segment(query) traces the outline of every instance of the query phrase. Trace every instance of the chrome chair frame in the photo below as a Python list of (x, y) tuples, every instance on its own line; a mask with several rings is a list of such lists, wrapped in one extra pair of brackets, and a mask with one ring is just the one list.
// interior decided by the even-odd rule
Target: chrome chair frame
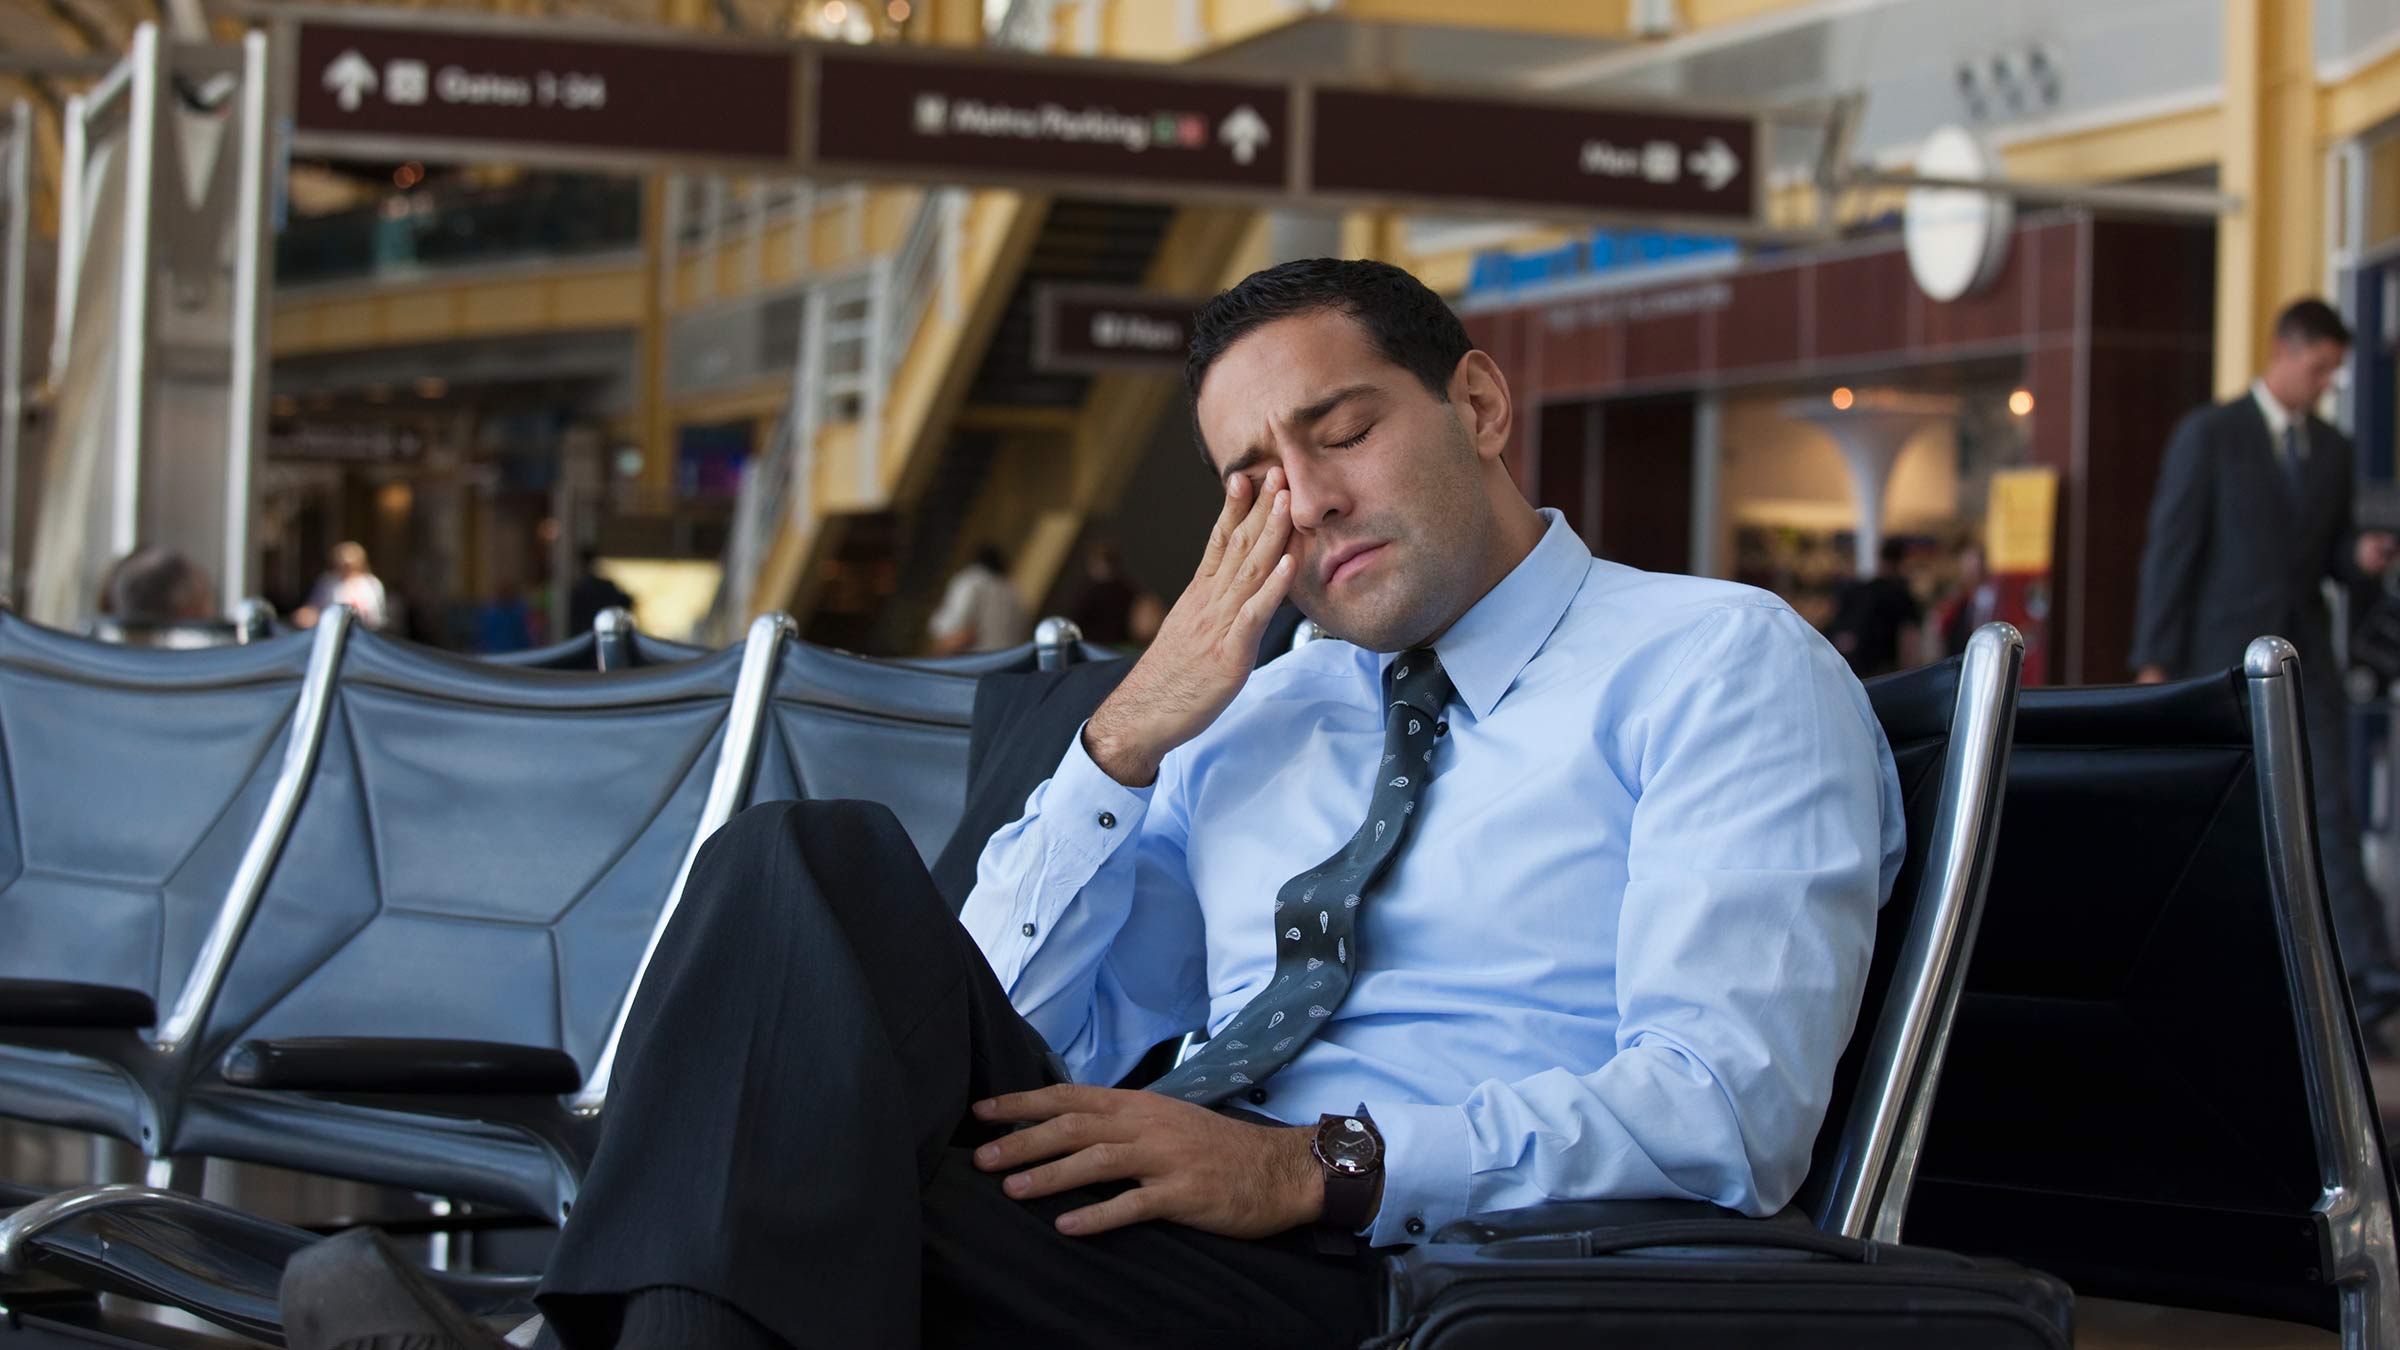
[(241, 934), (251, 918), (308, 789), (332, 709), (332, 695), (355, 614), (344, 605), (327, 610), (313, 633), (308, 664), (296, 699), (277, 777), (211, 924), (172, 1005), (131, 1053), (120, 1039), (128, 1033), (73, 1029), (12, 1031), (9, 1043), (91, 1057), (113, 1066), (133, 1087), (138, 1118), (124, 1135), (152, 1159), (154, 1174), (174, 1133), (177, 1105), (193, 1072), (189, 1041), (212, 1003)]
[(592, 628), (595, 640), (597, 670), (605, 672), (629, 669), (633, 663), (631, 647), (635, 625), (631, 613), (623, 607), (613, 606), (600, 610), (594, 617)]
[(1919, 899), (1843, 1128), (1844, 1145), (1820, 1212), (1810, 1215), (1821, 1230), (1847, 1237), (1898, 1241), (1995, 859), (2024, 644), (2020, 632), (2007, 623), (1989, 623), (1971, 635), (1959, 678), (1931, 847), (1921, 877)]
[(583, 1084), (565, 1103), (576, 1116), (596, 1116), (604, 1105), (620, 1041), (653, 956), (680, 904), (689, 875), (700, 849), (746, 800), (776, 672), (786, 641), (797, 638), (797, 624), (789, 615), (777, 612), (755, 618), (747, 632), (743, 662), (727, 717), (725, 735), (702, 812), (667, 897), (656, 918), (601, 1053)]
[(2396, 1254), (2393, 1182), (2323, 892), (2305, 734), (2302, 722), (2299, 659), (2291, 642), (2269, 635), (2249, 644), (2244, 662), (2272, 891), (2287, 978), (2298, 1014), (2303, 1073), (2320, 1171), (2321, 1194), (2314, 1208), (2327, 1265), (2326, 1276), (2338, 1289), (2345, 1347), (2400, 1347), (2400, 1254)]

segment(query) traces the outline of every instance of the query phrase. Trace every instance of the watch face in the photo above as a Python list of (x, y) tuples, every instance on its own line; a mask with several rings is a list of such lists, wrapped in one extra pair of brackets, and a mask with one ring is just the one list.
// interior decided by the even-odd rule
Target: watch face
[(1347, 1174), (1362, 1174), (1375, 1169), (1380, 1163), (1381, 1143), (1363, 1121), (1355, 1117), (1331, 1117), (1321, 1123), (1316, 1140), (1316, 1151), (1321, 1161), (1329, 1168)]

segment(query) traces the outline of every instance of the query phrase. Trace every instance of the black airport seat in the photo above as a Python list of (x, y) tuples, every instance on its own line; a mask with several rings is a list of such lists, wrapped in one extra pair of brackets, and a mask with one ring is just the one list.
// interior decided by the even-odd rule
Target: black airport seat
[(323, 752), (285, 846), (193, 1041), (199, 1059), (223, 1068), (189, 1087), (167, 1151), (265, 1163), (492, 1203), (555, 1219), (571, 1200), (630, 990), (700, 843), (738, 804), (780, 627), (763, 625), (746, 647), (675, 665), (585, 675), (495, 667), (359, 632), (344, 663)]
[(693, 660), (707, 654), (706, 649), (656, 637), (640, 631), (627, 610), (612, 606), (597, 614), (590, 629), (549, 645), (516, 651), (483, 655), (479, 659), (498, 665), (560, 671), (612, 671)]
[(2245, 671), (2167, 685), (2029, 690), (2022, 703), (2005, 807), (2009, 823), (1953, 1037), (1949, 1073), (1928, 1127), (1907, 1229), (1913, 1241), (2012, 1258), (2067, 1279), (2079, 1294), (2344, 1328), (2348, 1345), (2400, 1345), (2400, 1284), (2395, 1284), (2392, 1183), (2322, 893), (2293, 649), (2276, 638), (2252, 643)]
[[(979, 689), (993, 676), (999, 680), (1120, 659), (1109, 650), (1083, 643), (1072, 622), (1051, 617), (1039, 625), (1035, 642), (1003, 650), (956, 657), (884, 660), (795, 641), (779, 663), (752, 800), (845, 799), (873, 801), (892, 808), (930, 868), (960, 827), (968, 797), (970, 758)], [(1058, 758), (1052, 754), (1039, 777), (1046, 777)]]
[(1033, 640), (1004, 649), (939, 657), (905, 657), (904, 663), (925, 670), (970, 677), (998, 673), (1061, 669), (1072, 664), (1111, 660), (1123, 655), (1113, 649), (1084, 641), (1079, 627), (1070, 620), (1052, 615), (1038, 622)]
[(911, 662), (883, 661), (794, 641), (782, 654), (770, 703), (752, 800), (855, 799), (878, 802), (892, 809), (929, 864), (950, 838), (962, 814), (977, 676)]
[(118, 1137), (157, 1153), (189, 1056), (160, 1046), (154, 1027), (191, 1007), (195, 973), (223, 954), (233, 936), (228, 916), (264, 877), (304, 782), (347, 625), (345, 612), (316, 632), (193, 650), (119, 646), (60, 633), (0, 611), (0, 799), (0, 1109), (2, 1115)]

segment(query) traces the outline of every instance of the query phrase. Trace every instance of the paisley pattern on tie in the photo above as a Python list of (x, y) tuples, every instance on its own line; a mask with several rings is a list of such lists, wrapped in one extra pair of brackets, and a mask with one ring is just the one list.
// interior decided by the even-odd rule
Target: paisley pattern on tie
[[(1432, 649), (1414, 649), (1399, 656), (1389, 674), (1384, 766), (1408, 755), (1424, 767), (1407, 774), (1378, 774), (1366, 820), (1341, 851), (1283, 885), (1273, 910), (1312, 905), (1316, 920), (1314, 934), (1278, 919), (1277, 978), (1245, 1005), (1220, 1033), (1185, 1062), (1150, 1085), (1150, 1089), (1198, 1103), (1213, 1104), (1283, 1069), (1331, 1017), (1353, 982), (1356, 927), (1362, 901), (1388, 869), (1406, 839), (1418, 799), (1431, 779), (1433, 742), (1447, 731), (1441, 717), (1455, 690)], [(1277, 1038), (1268, 1051), (1243, 1062), (1244, 1072), (1227, 1075), (1234, 1055), (1263, 1033), (1305, 1013), (1294, 1034)], [(1344, 896), (1340, 906), (1317, 905), (1313, 897), (1329, 882)]]

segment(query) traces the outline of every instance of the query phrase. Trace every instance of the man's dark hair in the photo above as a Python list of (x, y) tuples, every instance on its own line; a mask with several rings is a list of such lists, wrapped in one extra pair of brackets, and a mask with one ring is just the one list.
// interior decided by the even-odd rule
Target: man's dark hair
[(2273, 332), (2276, 341), (2304, 345), (2329, 341), (2344, 347), (2352, 346), (2354, 336), (2334, 308), (2321, 299), (2310, 297), (2291, 303), (2278, 315)]
[(201, 608), (208, 602), (208, 580), (196, 565), (176, 551), (160, 547), (145, 547), (127, 556), (109, 573), (105, 610), (122, 624), (149, 625), (184, 622), (209, 617)]
[(1345, 314), (1362, 326), (1384, 358), (1412, 374), (1433, 397), (1446, 403), (1449, 380), (1472, 345), (1458, 317), (1441, 297), (1405, 270), (1376, 261), (1317, 258), (1287, 262), (1255, 273), (1208, 302), (1195, 315), (1186, 368), (1187, 396), (1194, 409), (1194, 439), (1207, 454), (1197, 423), (1196, 402), (1204, 378), (1216, 360), (1239, 339), (1276, 320), (1330, 310)]
[(1896, 537), (1884, 539), (1879, 548), (1879, 559), (1884, 565), (1895, 567), (1905, 562), (1910, 551), (1910, 546), (1906, 540)]

